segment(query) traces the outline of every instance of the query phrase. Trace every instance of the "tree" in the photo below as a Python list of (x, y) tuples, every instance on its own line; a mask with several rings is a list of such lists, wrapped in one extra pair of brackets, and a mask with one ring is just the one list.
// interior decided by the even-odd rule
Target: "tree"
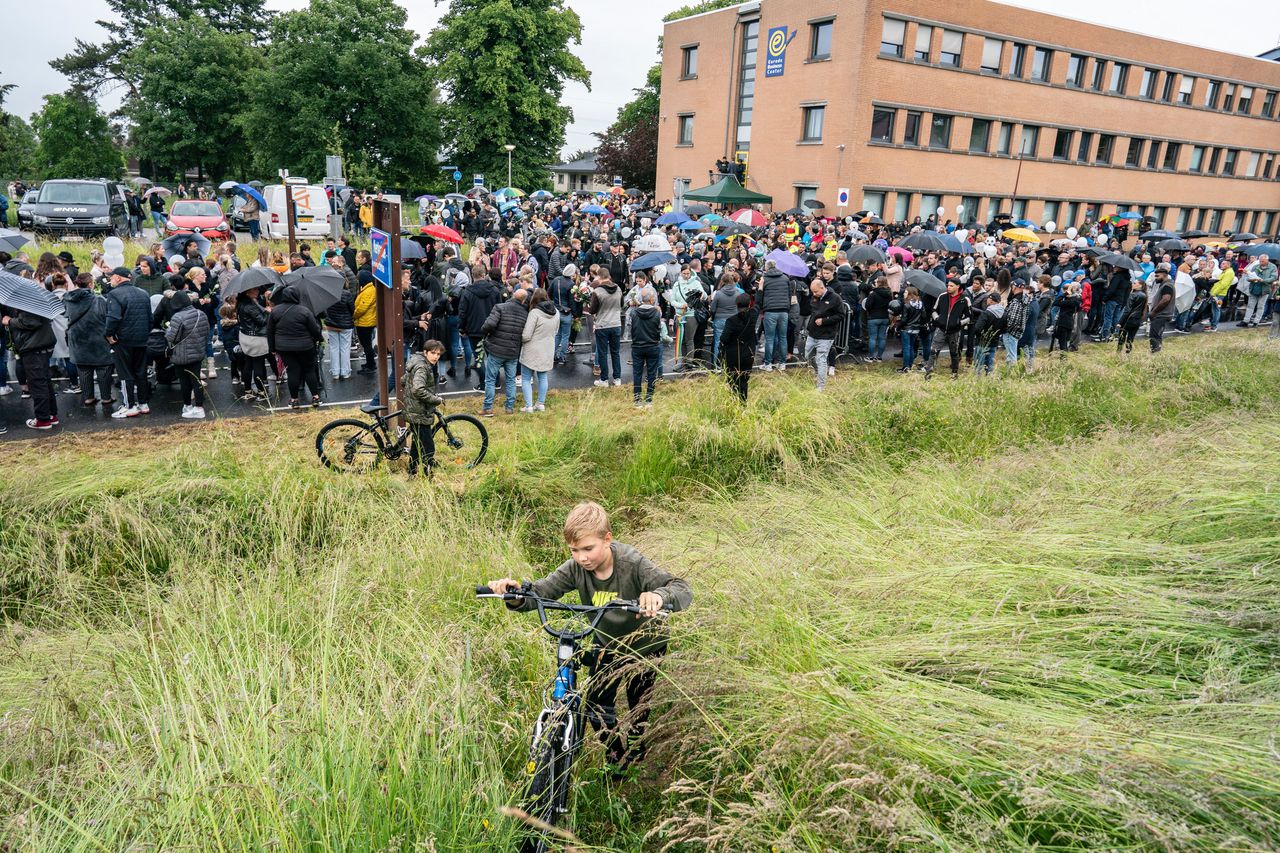
[(38, 141), (34, 154), (34, 168), (41, 178), (119, 178), (123, 172), (124, 158), (114, 139), (112, 129), (105, 115), (83, 94), (73, 90), (63, 94), (45, 96), (42, 110), (33, 116), (32, 122)]
[[(252, 159), (246, 145), (241, 112), (250, 95), (250, 78), (261, 69), (261, 53), (246, 33), (224, 33), (202, 18), (173, 18), (145, 31), (140, 42), (127, 53), (127, 64), (140, 74), (135, 94), (127, 101), (123, 112), (133, 121), (132, 145), (139, 157), (155, 163), (159, 173), (182, 174), (190, 167), (198, 168), (200, 175), (218, 178), (234, 174), (244, 176)], [(217, 62), (191, 61), (192, 57), (217, 57)]]
[(577, 81), (589, 87), (590, 75), (582, 61), (568, 49), (571, 42), (580, 45), (582, 25), (578, 15), (559, 0), (451, 0), (449, 8), (421, 51), (436, 71), (437, 80), (447, 93), (444, 121), (447, 138), (453, 140), (452, 157), (463, 171), (485, 173), (493, 185), (507, 181), (507, 153), (502, 146), (512, 144), (512, 183), (531, 190), (549, 183), (548, 165), (554, 162), (564, 140), (566, 126), (572, 121), (572, 110), (559, 102), (566, 82)]
[(602, 133), (595, 134), (600, 141), (596, 154), (597, 171), (600, 175), (621, 176), (625, 185), (650, 190), (655, 188), (656, 178), (661, 72), (661, 63), (656, 63), (647, 72), (645, 86), (635, 89), (636, 97), (620, 109), (614, 122)]
[(427, 64), (414, 53), (415, 34), (405, 27), (406, 13), (401, 6), (376, 0), (312, 0), (308, 8), (279, 15), (272, 23), (264, 71), (256, 76), (245, 126), (260, 171), (272, 172), (281, 167), (313, 177), (322, 177), (325, 154), (343, 154), (350, 175), (372, 175), (387, 184), (404, 185), (434, 180), (440, 136), (434, 84)]
[(13, 88), (14, 84), (0, 84), (0, 178), (16, 178), (28, 176), (32, 170), (31, 154), (36, 144), (35, 136), (28, 124), (19, 117), (11, 114), (4, 110), (4, 99)]
[[(112, 35), (104, 42), (96, 45), (77, 38), (72, 53), (50, 62), (51, 66), (68, 77), (76, 89), (90, 95), (124, 85), (132, 95), (137, 91), (142, 73), (133, 60), (135, 46), (142, 42), (147, 31), (175, 20), (200, 20), (223, 33), (245, 33), (254, 42), (260, 41), (271, 18), (263, 0), (106, 0), (108, 7), (119, 17), (118, 21), (96, 21)], [(184, 44), (173, 44), (166, 50), (195, 59)], [(204, 56), (204, 61), (211, 61), (216, 57)]]

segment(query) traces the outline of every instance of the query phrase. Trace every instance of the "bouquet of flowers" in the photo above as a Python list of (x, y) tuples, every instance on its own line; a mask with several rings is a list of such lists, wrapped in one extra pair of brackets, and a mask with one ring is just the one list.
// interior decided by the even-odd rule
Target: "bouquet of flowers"
[(573, 300), (579, 304), (586, 304), (590, 300), (593, 289), (589, 283), (585, 282), (581, 282), (573, 286), (571, 293)]

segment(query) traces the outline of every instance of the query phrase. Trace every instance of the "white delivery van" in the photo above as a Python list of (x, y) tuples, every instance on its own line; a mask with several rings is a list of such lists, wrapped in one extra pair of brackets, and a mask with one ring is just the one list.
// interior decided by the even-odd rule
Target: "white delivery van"
[(295, 196), (295, 237), (302, 239), (326, 238), (331, 234), (330, 206), (324, 186), (290, 182), (287, 186), (280, 184), (268, 185), (261, 191), (267, 203), (266, 209), (260, 213), (261, 232), (267, 239), (288, 239), (286, 190)]

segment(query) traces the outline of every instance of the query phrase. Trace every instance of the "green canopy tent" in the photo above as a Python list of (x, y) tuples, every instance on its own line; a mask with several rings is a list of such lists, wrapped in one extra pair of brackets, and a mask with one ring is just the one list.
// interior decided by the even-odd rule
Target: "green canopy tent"
[(753, 204), (772, 204), (772, 196), (755, 192), (742, 187), (735, 177), (726, 175), (716, 183), (705, 187), (686, 191), (683, 195), (684, 200), (734, 206), (743, 206)]

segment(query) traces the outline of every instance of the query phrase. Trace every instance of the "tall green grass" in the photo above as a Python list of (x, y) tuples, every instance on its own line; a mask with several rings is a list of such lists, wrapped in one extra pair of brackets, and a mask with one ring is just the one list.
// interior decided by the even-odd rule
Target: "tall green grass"
[(606, 501), (622, 534), (695, 583), (695, 609), (674, 620), (678, 640), (662, 680), (655, 756), (641, 778), (616, 792), (598, 780), (596, 752), (586, 754), (574, 825), (585, 846), (613, 849), (1099, 848), (1264, 849), (1278, 844), (1276, 785), (1276, 581), (1278, 472), (1255, 463), (1280, 430), (1274, 397), (1280, 363), (1265, 345), (1237, 339), (1169, 347), (1158, 359), (1096, 353), (1002, 381), (920, 382), (850, 371), (819, 396), (799, 374), (757, 383), (746, 413), (714, 382), (662, 385), (656, 410), (636, 414), (619, 394), (553, 395), (548, 418), (494, 419), (492, 463), (473, 475), (417, 484), (389, 474), (345, 479), (316, 467), (309, 439), (325, 415), (249, 420), (16, 445), (0, 475), (0, 590), (8, 616), (0, 649), (0, 840), (17, 849), (501, 849), (513, 830), (498, 808), (517, 801), (525, 737), (551, 664), (550, 649), (528, 620), (471, 601), (471, 584), (499, 575), (533, 576), (563, 557), (557, 533), (565, 508), (584, 496)]

